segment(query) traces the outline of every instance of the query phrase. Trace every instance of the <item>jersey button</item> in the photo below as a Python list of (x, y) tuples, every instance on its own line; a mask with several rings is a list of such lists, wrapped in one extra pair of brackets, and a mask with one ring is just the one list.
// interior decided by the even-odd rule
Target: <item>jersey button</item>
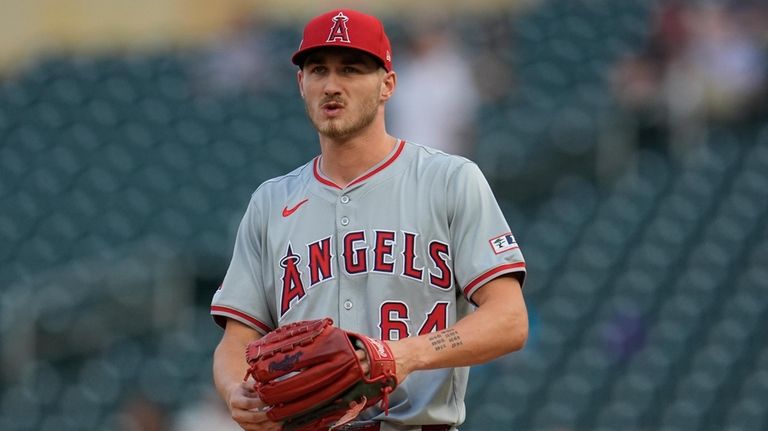
[(353, 306), (353, 304), (351, 300), (346, 300), (343, 305), (346, 310), (350, 310)]
[(349, 203), (350, 199), (349, 196), (345, 195), (342, 195), (340, 199), (341, 203), (345, 204)]
[(349, 224), (349, 218), (345, 216), (346, 217), (342, 217), (340, 221), (341, 225), (346, 226)]

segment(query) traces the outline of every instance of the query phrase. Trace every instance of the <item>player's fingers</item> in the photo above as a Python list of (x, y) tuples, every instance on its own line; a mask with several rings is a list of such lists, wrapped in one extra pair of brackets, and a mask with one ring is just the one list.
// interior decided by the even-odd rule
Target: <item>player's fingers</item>
[(241, 428), (245, 431), (281, 431), (282, 428), (280, 423), (270, 422), (265, 423), (245, 423), (239, 424)]
[(356, 355), (361, 364), (361, 367), (365, 375), (369, 375), (368, 374), (370, 370), (370, 365), (366, 352), (363, 350), (356, 350)]
[(253, 426), (249, 426), (245, 425), (247, 426), (241, 426), (241, 428), (245, 431), (279, 431), (283, 428), (277, 427), (267, 427), (260, 425)]
[(281, 429), (279, 426), (275, 427), (260, 425), (241, 425), (240, 427), (245, 431), (280, 431)]
[(250, 385), (244, 384), (233, 389), (229, 404), (230, 415), (244, 430), (251, 431), (266, 431), (279, 430), (279, 426), (270, 421), (266, 413), (268, 406), (259, 398), (257, 394)]
[(232, 397), (230, 407), (233, 409), (238, 409), (248, 411), (257, 411), (261, 410), (266, 407), (262, 400), (256, 397)]
[(279, 429), (279, 425), (271, 421), (267, 416), (265, 411), (256, 411), (234, 410), (232, 413), (232, 417), (242, 428), (260, 430)]
[(233, 410), (258, 411), (263, 410), (267, 405), (259, 398), (257, 393), (250, 387), (246, 385), (242, 385), (232, 392), (230, 400), (230, 409)]
[(243, 395), (251, 397), (258, 398), (258, 394), (255, 388), (256, 383), (253, 378), (249, 376), (249, 380), (242, 382), (239, 387), (239, 390)]
[(245, 431), (281, 431), (282, 429), (281, 424), (271, 422), (267, 424), (251, 424), (241, 425), (241, 428)]

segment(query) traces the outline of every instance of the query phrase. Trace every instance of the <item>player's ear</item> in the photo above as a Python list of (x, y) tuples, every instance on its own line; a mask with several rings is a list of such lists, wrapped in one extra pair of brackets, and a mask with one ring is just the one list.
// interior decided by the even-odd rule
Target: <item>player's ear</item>
[(306, 98), (305, 97), (305, 96), (303, 88), (303, 76), (302, 69), (299, 69), (297, 73), (297, 81), (300, 92), (302, 99)]
[(383, 77), (381, 89), (381, 95), (382, 101), (388, 101), (392, 96), (396, 87), (397, 78), (395, 71), (385, 72)]

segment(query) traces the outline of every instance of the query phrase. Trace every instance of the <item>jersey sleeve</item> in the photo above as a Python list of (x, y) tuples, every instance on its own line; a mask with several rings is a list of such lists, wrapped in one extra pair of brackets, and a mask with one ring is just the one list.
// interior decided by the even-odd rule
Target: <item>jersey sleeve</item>
[(231, 261), (222, 284), (213, 296), (211, 307), (211, 313), (216, 323), (223, 327), (226, 323), (227, 318), (233, 319), (249, 326), (263, 334), (272, 330), (274, 326), (268, 307), (263, 283), (261, 254), (261, 225), (258, 215), (258, 208), (252, 199), (239, 226), (235, 241), (234, 249)]
[(471, 301), (472, 295), (486, 283), (504, 274), (518, 273), (522, 284), (525, 273), (525, 262), (521, 251), (497, 202), (487, 181), (477, 165), (471, 162), (467, 162), (461, 165), (448, 183), (449, 211), (449, 223), (452, 247), (452, 253), (455, 258), (454, 265), (455, 277), (466, 298)]

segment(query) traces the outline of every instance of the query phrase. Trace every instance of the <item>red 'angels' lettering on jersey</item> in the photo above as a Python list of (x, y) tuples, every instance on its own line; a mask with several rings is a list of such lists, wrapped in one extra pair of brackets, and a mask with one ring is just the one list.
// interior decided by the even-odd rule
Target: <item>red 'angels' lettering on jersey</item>
[(390, 301), (381, 304), (380, 309), (380, 321), (379, 325), (380, 331), (380, 338), (385, 341), (392, 340), (397, 340), (405, 338), (409, 336), (409, 328), (407, 322), (409, 319), (409, 309), (406, 303), (399, 301)]
[(416, 256), (415, 251), (415, 241), (418, 234), (407, 232), (403, 232), (404, 236), (403, 258), (404, 262), (402, 275), (408, 277), (418, 280), (422, 280), (423, 276), (423, 268), (416, 268), (415, 265)]
[(367, 259), (367, 255), (368, 247), (366, 246), (355, 248), (357, 243), (361, 242), (365, 243), (365, 231), (354, 231), (346, 234), (344, 238), (344, 244), (343, 251), (345, 270), (349, 275), (367, 272), (368, 268)]
[(293, 252), (290, 242), (287, 248), (286, 255), (280, 260), (280, 265), (283, 269), (281, 299), (280, 317), (284, 316), (290, 308), (295, 299), (298, 303), (306, 294), (301, 278), (301, 274), (298, 269), (298, 265), (301, 261), (301, 257)]
[(374, 262), (373, 272), (394, 273), (393, 247), (396, 243), (395, 238), (397, 234), (393, 231), (383, 231), (376, 230), (375, 235)]
[(437, 241), (432, 241), (429, 245), (429, 253), (432, 260), (441, 274), (438, 275), (429, 270), (430, 276), (429, 275), (430, 284), (441, 289), (447, 290), (451, 288), (452, 284), (452, 273), (448, 261), (450, 255), (449, 252), (449, 247), (447, 244)]
[(308, 247), (310, 282), (310, 287), (327, 280), (333, 278), (331, 262), (332, 258), (331, 243), (331, 236), (310, 244)]
[(426, 318), (418, 333), (420, 336), (428, 333), (442, 330), (447, 328), (447, 309), (451, 302), (445, 301), (437, 301), (430, 312), (426, 313)]
[[(334, 265), (335, 250), (334, 237), (330, 236), (311, 243), (306, 246), (305, 259), (294, 251), (290, 242), (279, 262), (281, 283), (276, 283), (281, 289), (279, 293), (281, 318), (306, 295), (306, 288), (310, 288), (334, 278), (339, 269), (349, 275), (365, 274), (370, 272), (395, 275), (396, 267), (400, 265), (399, 276), (431, 285), (441, 290), (450, 290), (454, 284), (452, 269), (450, 265), (451, 258), (449, 246), (445, 243), (438, 241), (431, 241), (427, 246), (428, 271), (425, 262), (417, 266), (419, 258), (416, 253), (418, 234), (401, 231), (374, 230), (372, 235), (367, 236), (365, 231), (354, 231), (346, 233), (342, 239), (340, 260)], [(303, 282), (299, 264), (305, 261), (309, 276)], [(403, 248), (396, 253), (394, 248), (399, 245)], [(367, 243), (369, 236), (374, 244)]]
[(340, 13), (333, 18), (333, 25), (329, 34), (327, 41), (328, 42), (340, 41), (349, 43), (350, 40), (346, 23), (350, 19), (342, 13), (344, 12), (338, 12)]

